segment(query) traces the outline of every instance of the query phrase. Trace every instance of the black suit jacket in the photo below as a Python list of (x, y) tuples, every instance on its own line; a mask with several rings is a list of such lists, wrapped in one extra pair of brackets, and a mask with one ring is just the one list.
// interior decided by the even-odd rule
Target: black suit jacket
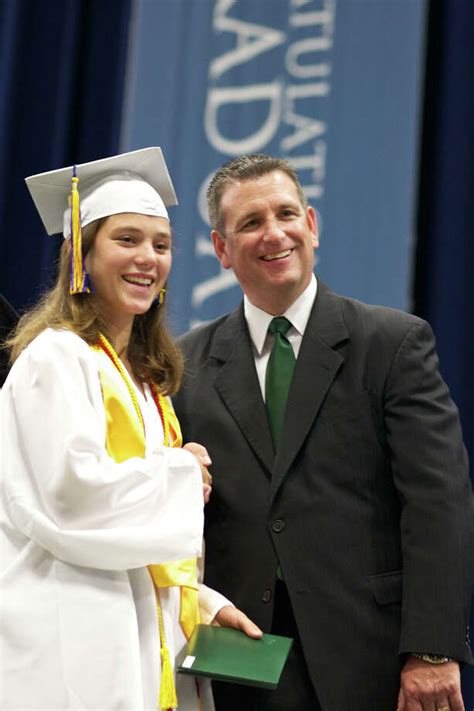
[(184, 384), (174, 402), (185, 440), (204, 443), (212, 458), (213, 492), (206, 510), (206, 582), (229, 597), (265, 630), (270, 629), (277, 562), (282, 567), (313, 684), (324, 711), (367, 709), (394, 711), (403, 654), (415, 651), (438, 653), (464, 661), (470, 661), (467, 627), (471, 577), (472, 495), (457, 410), (439, 373), (433, 335), (427, 323), (403, 312), (368, 305), (335, 295), (319, 281), (318, 292), (302, 342), (287, 405), (281, 443), (275, 456), (255, 367), (251, 343), (242, 308), (188, 334), (180, 341), (187, 359)]

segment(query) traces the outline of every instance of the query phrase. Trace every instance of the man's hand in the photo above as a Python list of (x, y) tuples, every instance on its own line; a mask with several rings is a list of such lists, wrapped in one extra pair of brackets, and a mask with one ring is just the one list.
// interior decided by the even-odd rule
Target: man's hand
[(460, 671), (458, 662), (454, 661), (436, 665), (411, 656), (408, 659), (401, 672), (401, 686), (398, 700), (397, 711), (466, 711), (461, 695), (460, 684)]
[(229, 627), (241, 630), (248, 636), (255, 639), (261, 638), (263, 633), (243, 612), (231, 605), (227, 605), (219, 610), (212, 622), (212, 624), (217, 624), (223, 627)]
[(203, 484), (203, 489), (204, 503), (207, 504), (209, 500), (212, 488), (212, 477), (207, 468), (212, 462), (205, 447), (195, 442), (184, 444), (183, 448), (192, 453), (195, 457), (200, 465)]

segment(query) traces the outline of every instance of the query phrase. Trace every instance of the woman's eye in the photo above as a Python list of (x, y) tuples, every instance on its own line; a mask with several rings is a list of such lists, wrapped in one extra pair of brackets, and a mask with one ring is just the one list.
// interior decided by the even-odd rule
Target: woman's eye
[(166, 252), (168, 249), (169, 251), (169, 244), (168, 244), (164, 242), (159, 242), (161, 243), (157, 243), (155, 246), (156, 251), (161, 252)]
[(134, 238), (128, 235), (119, 235), (121, 236), (117, 237), (117, 241), (127, 244), (133, 244), (135, 240), (134, 239)]

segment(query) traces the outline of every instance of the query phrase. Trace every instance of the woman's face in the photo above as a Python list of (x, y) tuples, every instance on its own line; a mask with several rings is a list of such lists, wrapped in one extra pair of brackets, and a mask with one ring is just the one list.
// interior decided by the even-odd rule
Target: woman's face
[(135, 315), (146, 313), (166, 282), (170, 270), (172, 259), (171, 251), (172, 237), (169, 221), (164, 218), (131, 213), (124, 213), (111, 216), (104, 220), (98, 229), (93, 245), (85, 258), (85, 267), (90, 276), (93, 291), (101, 316), (106, 324), (120, 328), (130, 326)]

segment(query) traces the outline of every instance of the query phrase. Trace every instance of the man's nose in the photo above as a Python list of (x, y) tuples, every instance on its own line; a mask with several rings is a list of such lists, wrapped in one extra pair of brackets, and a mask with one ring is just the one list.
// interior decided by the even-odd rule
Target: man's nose
[(271, 240), (280, 239), (285, 236), (285, 232), (283, 226), (280, 222), (277, 217), (272, 217), (267, 220), (264, 229), (264, 238), (270, 241)]

